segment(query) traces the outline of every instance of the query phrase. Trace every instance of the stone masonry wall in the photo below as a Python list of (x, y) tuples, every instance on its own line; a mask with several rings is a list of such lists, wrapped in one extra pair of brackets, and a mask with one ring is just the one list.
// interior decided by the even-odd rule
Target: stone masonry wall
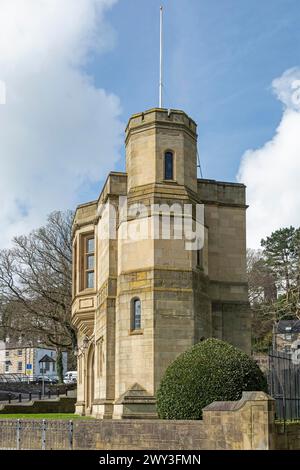
[(275, 447), (279, 450), (300, 450), (300, 423), (298, 422), (286, 424), (287, 425), (281, 424), (275, 424), (276, 438), (276, 442)]
[[(136, 449), (147, 450), (259, 450), (282, 449), (291, 450), (300, 449), (300, 424), (291, 424), (284, 426), (274, 422), (274, 400), (263, 392), (244, 392), (241, 400), (234, 402), (214, 402), (203, 410), (203, 420), (199, 421), (159, 420), (97, 420), (93, 419), (79, 420), (74, 420), (73, 427), (73, 449), (122, 450), (132, 450)], [(69, 422), (60, 420), (47, 420), (46, 449), (70, 449)], [(36, 449), (41, 449), (42, 427), (42, 420), (20, 420), (21, 426), (21, 448)], [(15, 448), (16, 442), (16, 427), (17, 420), (5, 420), (0, 418), (0, 448)]]
[(55, 400), (44, 400), (27, 402), (6, 404), (0, 404), (0, 420), (1, 418), (1, 414), (25, 414), (48, 413), (74, 413), (75, 407), (76, 398), (66, 397), (61, 397)]

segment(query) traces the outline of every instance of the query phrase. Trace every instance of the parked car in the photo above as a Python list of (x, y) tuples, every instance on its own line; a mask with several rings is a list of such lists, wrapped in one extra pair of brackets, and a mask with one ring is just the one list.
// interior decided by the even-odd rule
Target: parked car
[(29, 377), (28, 376), (24, 374), (20, 374), (19, 377), (19, 381), (22, 382), (27, 382), (29, 381)]
[(57, 376), (51, 376), (50, 379), (51, 384), (55, 384), (59, 383), (59, 377)]
[(43, 376), (41, 375), (36, 377), (36, 382), (38, 383), (42, 383), (44, 380), (44, 383), (51, 383), (51, 379), (47, 376)]
[(66, 384), (77, 383), (77, 371), (69, 371), (65, 374), (64, 379), (64, 383)]

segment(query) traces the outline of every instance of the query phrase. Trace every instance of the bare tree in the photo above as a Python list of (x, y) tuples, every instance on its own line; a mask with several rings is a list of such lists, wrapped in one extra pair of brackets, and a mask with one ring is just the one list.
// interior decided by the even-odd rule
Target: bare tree
[(76, 346), (76, 332), (71, 323), (71, 313), (72, 257), (71, 228), (73, 215), (71, 211), (63, 212), (57, 212), (50, 214), (45, 226), (33, 231), (28, 235), (14, 238), (12, 248), (0, 251), (0, 327), (7, 333), (20, 334), (32, 339), (36, 338), (50, 346), (54, 346), (60, 355), (61, 350), (66, 348), (72, 351)]
[(247, 273), (249, 292), (249, 300), (251, 305), (253, 306), (259, 303), (272, 301), (276, 300), (277, 296), (276, 278), (264, 259), (263, 253), (261, 250), (247, 249)]

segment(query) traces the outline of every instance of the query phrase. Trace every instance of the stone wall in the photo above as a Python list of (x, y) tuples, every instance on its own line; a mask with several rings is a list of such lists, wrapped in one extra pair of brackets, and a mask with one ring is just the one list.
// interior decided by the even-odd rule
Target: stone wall
[(168, 450), (209, 449), (214, 448), (213, 444), (207, 437), (207, 431), (202, 421), (174, 421), (152, 420), (110, 420), (96, 421), (85, 420), (74, 422), (74, 448), (78, 449), (125, 450)]
[(266, 450), (280, 448), (300, 449), (300, 425), (283, 428), (275, 424), (275, 403), (273, 399), (263, 392), (244, 392), (241, 400), (232, 402), (215, 402), (203, 409), (203, 420), (199, 421), (159, 420), (94, 420), (78, 421), (74, 423), (74, 448), (89, 449), (120, 449), (187, 450)]
[(212, 336), (231, 343), (249, 354), (251, 350), (250, 320), (248, 298), (248, 289), (246, 271), (246, 215), (245, 186), (241, 184), (229, 183), (203, 179), (198, 179), (198, 196), (205, 206), (205, 224), (208, 228), (208, 273), (210, 281), (209, 286), (209, 296), (212, 302)]
[[(124, 450), (255, 450), (286, 449), (291, 450), (300, 449), (300, 424), (291, 424), (284, 426), (274, 422), (274, 400), (263, 392), (244, 392), (241, 400), (234, 402), (214, 402), (203, 410), (203, 420), (199, 421), (160, 420), (156, 419), (148, 420), (127, 419), (121, 420), (98, 420), (92, 419), (74, 420), (73, 430), (73, 449)], [(70, 444), (69, 435), (69, 425), (67, 421), (57, 420), (47, 420), (47, 448), (69, 448)], [(41, 447), (42, 420), (21, 420), (22, 434), (22, 439), (26, 438), (26, 448), (37, 449)], [(16, 434), (16, 420), (2, 420), (0, 415), (0, 448), (9, 448), (15, 446)]]
[(275, 408), (275, 401), (263, 392), (244, 392), (240, 401), (215, 402), (203, 409), (203, 421), (208, 426), (210, 437), (216, 444), (216, 449), (247, 450), (255, 449), (258, 450), (266, 450), (274, 448), (275, 443), (274, 432)]
[(279, 450), (300, 450), (300, 423), (295, 422), (295, 423), (292, 422), (287, 424), (276, 424), (275, 426), (276, 442), (275, 447)]
[(244, 392), (241, 400), (234, 402), (214, 402), (203, 410), (203, 420), (199, 421), (159, 420), (127, 420), (83, 421), (74, 423), (74, 444), (76, 448), (101, 449), (125, 449), (184, 450), (250, 450), (259, 449), (266, 450), (275, 448), (276, 444), (274, 422), (275, 411), (274, 406), (274, 400), (263, 392)]
[(28, 402), (5, 404), (0, 404), (0, 419), (2, 414), (28, 414), (51, 413), (75, 413), (75, 406), (76, 398), (70, 397), (61, 397), (55, 400), (35, 400)]

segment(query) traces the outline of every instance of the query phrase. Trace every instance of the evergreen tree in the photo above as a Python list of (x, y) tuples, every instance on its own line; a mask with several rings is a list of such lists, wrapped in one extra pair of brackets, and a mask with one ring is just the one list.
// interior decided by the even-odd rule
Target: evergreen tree
[(261, 245), (263, 249), (263, 255), (268, 266), (276, 279), (277, 287), (280, 290), (288, 296), (289, 296), (290, 290), (297, 285), (297, 280), (299, 276), (299, 230), (291, 226), (288, 228), (282, 228), (272, 233), (269, 237), (261, 240)]

